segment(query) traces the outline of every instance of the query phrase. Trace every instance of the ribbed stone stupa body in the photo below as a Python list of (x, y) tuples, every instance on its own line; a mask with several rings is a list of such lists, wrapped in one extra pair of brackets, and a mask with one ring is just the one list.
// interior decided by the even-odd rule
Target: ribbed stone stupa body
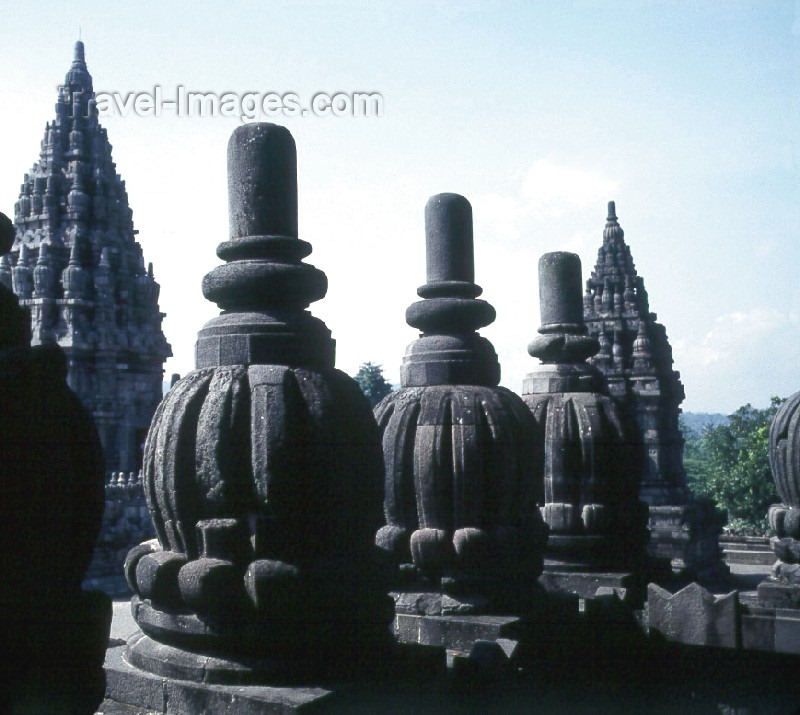
[[(621, 410), (609, 395), (602, 374), (585, 361), (599, 350), (598, 340), (588, 334), (582, 318), (580, 258), (574, 253), (557, 252), (543, 255), (539, 263), (540, 333), (529, 346), (529, 353), (541, 360), (541, 365), (525, 378), (522, 395), (535, 420), (536, 478), (544, 481), (545, 495), (542, 513), (550, 531), (545, 561), (545, 578), (555, 583), (559, 578), (573, 591), (574, 579), (551, 576), (557, 574), (641, 571), (645, 563), (647, 507), (638, 498), (640, 472), (632, 429)], [(587, 582), (592, 589), (602, 584), (592, 577)], [(594, 595), (577, 588), (581, 595)]]
[(17, 294), (22, 305), (30, 311), (32, 345), (59, 345), (66, 355), (68, 382), (94, 418), (106, 454), (106, 471), (137, 471), (141, 462), (141, 450), (149, 423), (162, 395), (163, 363), (172, 353), (160, 326), (164, 315), (158, 310), (159, 284), (154, 280), (152, 266), (145, 267), (141, 246), (136, 240), (124, 182), (116, 172), (106, 131), (100, 126), (95, 106), (92, 79), (85, 62), (83, 42), (77, 42), (72, 66), (59, 90), (55, 119), (46, 126), (39, 159), (25, 176), (15, 208), (15, 241), (10, 255), (0, 258), (0, 281)]
[(774, 418), (769, 431), (769, 458), (771, 471), (781, 503), (771, 506), (768, 513), (769, 524), (776, 535), (771, 538), (771, 544), (777, 558), (771, 577), (758, 586), (759, 598), (762, 605), (780, 608), (800, 608), (800, 392), (792, 395), (779, 409)]
[(387, 644), (391, 605), (377, 567), (374, 534), (380, 523), (382, 465), (378, 432), (367, 402), (354, 381), (334, 367), (334, 345), (326, 326), (304, 309), (327, 292), (326, 275), (302, 260), (312, 247), (297, 237), (296, 155), (293, 139), (285, 128), (269, 124), (248, 124), (234, 131), (228, 147), (230, 239), (219, 245), (216, 253), (226, 261), (203, 278), (203, 293), (224, 311), (199, 331), (196, 354), (197, 369), (175, 384), (156, 412), (146, 443), (144, 469), (145, 493), (159, 540), (132, 549), (125, 568), (135, 594), (134, 614), (145, 635), (130, 641), (127, 656), (135, 666), (158, 673), (207, 682), (268, 682), (277, 678), (326, 675), (370, 662)]
[[(482, 291), (474, 282), (472, 211), (468, 200), (454, 193), (432, 196), (426, 207), (427, 283), (417, 290), (423, 300), (410, 305), (405, 316), (407, 323), (423, 332), (408, 348), (401, 370), (401, 389), (388, 395), (374, 410), (382, 434), (385, 469), (385, 525), (377, 534), (377, 544), (394, 555), (406, 577), (402, 587), (412, 591), (427, 587), (432, 593), (447, 594), (449, 599), (415, 598), (413, 602), (428, 613), (448, 613), (447, 603), (460, 612), (522, 607), (542, 569), (542, 548), (547, 535), (536, 504), (542, 488), (533, 475), (534, 456), (531, 443), (532, 419), (522, 400), (499, 384), (500, 370), (492, 345), (474, 331), (494, 321), (494, 308), (477, 297)], [(459, 597), (472, 596), (468, 603)]]

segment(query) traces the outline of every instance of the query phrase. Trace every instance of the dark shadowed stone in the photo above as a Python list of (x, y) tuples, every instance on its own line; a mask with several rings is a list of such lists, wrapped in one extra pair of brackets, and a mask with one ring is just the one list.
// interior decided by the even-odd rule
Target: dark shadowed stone
[(178, 572), (188, 562), (184, 555), (168, 551), (158, 551), (154, 553), (146, 553), (138, 559), (133, 578), (133, 582), (137, 585), (139, 592), (146, 598), (154, 599), (159, 602), (171, 607), (180, 607), (182, 603), (178, 582)]
[(166, 395), (153, 420), (144, 449), (144, 489), (160, 545), (154, 553), (132, 553), (128, 573), (133, 576), (135, 618), (148, 639), (129, 642), (128, 657), (137, 666), (154, 673), (191, 680), (254, 684), (364, 670), (388, 656), (391, 644), (387, 627), (393, 613), (384, 578), (383, 556), (372, 542), (380, 523), (382, 461), (377, 427), (366, 400), (354, 380), (333, 368), (334, 344), (325, 325), (304, 309), (326, 293), (325, 274), (302, 261), (311, 247), (297, 237), (296, 162), (292, 136), (282, 127), (258, 123), (237, 128), (228, 144), (231, 238), (217, 249), (225, 262), (204, 278), (203, 292), (224, 310), (201, 329), (197, 342), (197, 369), (178, 381)]
[(581, 272), (580, 259), (576, 254), (565, 252), (554, 252), (543, 255), (539, 262), (539, 297), (542, 332), (566, 332), (565, 326), (571, 326), (576, 332), (583, 333), (587, 332), (583, 321), (583, 309), (581, 297)]
[(0, 385), (0, 544), (3, 553), (0, 559), (0, 653), (4, 667), (3, 686), (0, 690), (0, 713), (93, 713), (103, 694), (102, 660), (111, 620), (111, 603), (106, 595), (80, 589), (100, 526), (104, 501), (103, 454), (93, 421), (66, 381), (66, 358), (60, 347), (29, 346), (29, 336), (19, 329), (19, 319), (28, 320), (19, 310), (16, 298), (4, 284), (0, 284), (0, 305), (9, 308), (0, 315)]
[(10, 251), (12, 247), (14, 238), (14, 232), (13, 225), (9, 217), (4, 214), (0, 213), (0, 255), (4, 255)]
[[(474, 259), (472, 209), (470, 204), (465, 197), (455, 194), (444, 193), (431, 198), (425, 207), (426, 245), (426, 261), (428, 284), (453, 283), (461, 283), (474, 284)], [(480, 295), (478, 290), (473, 297)]]
[(775, 534), (769, 541), (777, 560), (773, 566), (772, 575), (758, 586), (759, 605), (772, 608), (800, 608), (800, 459), (798, 455), (800, 443), (800, 429), (797, 424), (800, 413), (800, 391), (789, 397), (778, 410), (770, 426), (769, 435), (769, 462), (775, 486), (782, 503), (770, 506), (767, 516), (769, 523)]
[[(595, 340), (586, 336), (580, 306), (580, 259), (574, 254), (559, 252), (542, 256), (539, 263), (541, 325), (538, 338), (529, 345), (529, 352), (542, 362), (524, 381), (523, 398), (534, 418), (532, 433), (536, 459), (533, 473), (544, 482), (543, 516), (550, 529), (542, 584), (555, 591), (573, 591), (583, 596), (593, 596), (599, 586), (621, 586), (627, 572), (643, 570), (647, 507), (638, 500), (638, 455), (632, 448), (632, 428), (608, 393), (601, 373), (584, 361), (600, 348)], [(643, 585), (632, 591), (643, 597)]]
[(252, 686), (245, 689), (238, 685), (202, 684), (148, 673), (129, 664), (123, 657), (123, 647), (108, 649), (105, 666), (107, 677), (107, 694), (117, 702), (133, 704), (141, 708), (148, 708), (160, 713), (166, 711), (169, 703), (169, 712), (178, 715), (196, 715), (200, 713), (235, 712), (239, 715), (285, 715), (289, 713), (318, 712), (321, 704), (328, 702), (332, 697), (331, 691), (320, 687), (284, 687)]
[(500, 372), (494, 347), (474, 331), (494, 321), (494, 308), (476, 298), (482, 291), (474, 282), (472, 214), (468, 200), (456, 194), (438, 194), (429, 200), (425, 208), (427, 281), (417, 292), (424, 299), (411, 305), (406, 314), (407, 323), (424, 331), (407, 349), (401, 369), (401, 389), (387, 396), (374, 410), (382, 434), (385, 469), (384, 509), (387, 523), (376, 533), (376, 544), (392, 556), (406, 577), (397, 581), (409, 594), (397, 599), (397, 613), (472, 612), (525, 608), (537, 588), (534, 580), (541, 570), (541, 551), (546, 535), (537, 506), (541, 485), (530, 479), (534, 458), (530, 443), (533, 426), (529, 411), (518, 397), (498, 384)]
[(281, 236), (297, 238), (298, 213), (297, 204), (296, 151), (293, 137), (284, 126), (254, 123), (244, 125), (238, 129), (228, 146), (228, 190), (231, 239), (254, 236)]

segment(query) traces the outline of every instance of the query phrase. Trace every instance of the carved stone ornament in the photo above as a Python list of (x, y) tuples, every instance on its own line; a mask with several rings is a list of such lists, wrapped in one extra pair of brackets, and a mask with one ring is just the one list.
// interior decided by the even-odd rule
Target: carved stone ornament
[(534, 416), (536, 478), (544, 481), (543, 518), (550, 528), (546, 560), (547, 565), (563, 570), (626, 570), (641, 564), (646, 537), (647, 506), (638, 500), (638, 454), (620, 409), (608, 394), (602, 374), (585, 360), (599, 351), (599, 341), (587, 334), (582, 311), (580, 258), (573, 253), (556, 252), (543, 255), (539, 262), (539, 299), (542, 325), (528, 349), (542, 364), (524, 380), (523, 398)]
[(388, 395), (374, 410), (382, 434), (385, 469), (385, 525), (377, 534), (376, 542), (399, 562), (411, 582), (458, 596), (480, 594), (488, 607), (519, 607), (521, 594), (529, 594), (542, 568), (542, 548), (547, 535), (536, 504), (542, 488), (533, 475), (534, 456), (530, 437), (533, 426), (530, 413), (517, 395), (497, 385), (500, 372), (493, 346), (475, 331), (495, 320), (494, 308), (478, 298), (482, 289), (474, 283), (472, 212), (469, 201), (457, 194), (438, 194), (429, 200), (426, 207), (427, 282), (417, 290), (422, 300), (408, 307), (406, 321), (423, 332), (408, 348), (401, 369), (401, 389)]
[(391, 608), (372, 538), (380, 523), (382, 461), (377, 429), (367, 402), (354, 380), (334, 368), (334, 343), (325, 325), (304, 309), (325, 295), (326, 275), (302, 261), (312, 247), (297, 237), (296, 153), (293, 139), (285, 127), (250, 123), (235, 130), (228, 145), (230, 239), (216, 249), (225, 262), (203, 278), (203, 293), (224, 311), (199, 332), (196, 351), (197, 369), (175, 384), (157, 410), (145, 445), (144, 468), (145, 493), (158, 538), (131, 550), (125, 569), (135, 596), (134, 615), (146, 637), (130, 642), (127, 657), (135, 666), (161, 674), (211, 682), (260, 682), (353, 669), (354, 661), (368, 663), (387, 642)]
[(800, 587), (800, 391), (789, 397), (776, 413), (769, 431), (769, 460), (772, 474), (781, 503), (769, 507), (768, 522), (776, 535), (770, 539), (773, 550), (778, 559), (773, 568), (773, 576), (778, 582)]

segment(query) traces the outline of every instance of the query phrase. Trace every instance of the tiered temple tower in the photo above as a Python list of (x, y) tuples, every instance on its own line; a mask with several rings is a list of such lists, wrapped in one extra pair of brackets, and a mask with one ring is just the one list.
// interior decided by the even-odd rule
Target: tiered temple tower
[(642, 277), (638, 275), (615, 212), (615, 203), (611, 201), (595, 268), (586, 284), (583, 311), (589, 334), (599, 341), (601, 351), (589, 360), (606, 378), (611, 395), (617, 399), (637, 425), (644, 452), (640, 498), (650, 505), (651, 554), (671, 559), (673, 567), (688, 571), (692, 577), (719, 577), (725, 569), (720, 562), (718, 536), (725, 517), (708, 504), (693, 503), (687, 487), (683, 459), (683, 441), (678, 422), (681, 403), (685, 396), (679, 373), (673, 369), (672, 350), (663, 325), (658, 322), (656, 313), (650, 312), (649, 301)]
[(685, 396), (678, 372), (672, 369), (672, 352), (664, 326), (657, 322), (657, 315), (651, 312), (643, 280), (638, 274), (615, 213), (614, 201), (608, 204), (608, 216), (595, 268), (587, 282), (584, 298), (584, 319), (591, 335), (597, 338), (601, 347), (600, 352), (590, 360), (606, 377), (611, 393), (626, 405), (634, 415), (646, 447), (646, 463), (640, 492), (641, 498), (651, 505), (678, 504), (686, 503), (688, 496), (682, 458), (683, 443), (678, 424), (679, 407)]
[(141, 246), (136, 240), (125, 184), (116, 172), (106, 131), (100, 126), (93, 100), (92, 78), (85, 63), (83, 42), (76, 42), (73, 62), (59, 91), (55, 119), (47, 123), (38, 161), (24, 177), (15, 210), (15, 237), (12, 252), (0, 260), (0, 281), (15, 292), (31, 314), (32, 345), (57, 344), (67, 353), (68, 382), (94, 417), (105, 451), (107, 471), (136, 471), (141, 463), (141, 450), (151, 417), (162, 396), (163, 362), (172, 354), (161, 327), (164, 314), (158, 310), (159, 284), (154, 280), (152, 264), (145, 267)]

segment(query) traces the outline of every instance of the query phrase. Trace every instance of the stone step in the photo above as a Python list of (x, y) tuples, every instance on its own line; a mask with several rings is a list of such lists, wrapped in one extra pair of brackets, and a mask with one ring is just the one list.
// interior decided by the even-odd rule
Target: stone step
[(759, 542), (755, 543), (743, 542), (725, 542), (720, 539), (720, 546), (726, 551), (772, 551), (769, 542)]
[(771, 565), (775, 562), (776, 558), (775, 554), (771, 551), (739, 549), (731, 550), (726, 549), (724, 552), (725, 561), (729, 564), (769, 565)]

